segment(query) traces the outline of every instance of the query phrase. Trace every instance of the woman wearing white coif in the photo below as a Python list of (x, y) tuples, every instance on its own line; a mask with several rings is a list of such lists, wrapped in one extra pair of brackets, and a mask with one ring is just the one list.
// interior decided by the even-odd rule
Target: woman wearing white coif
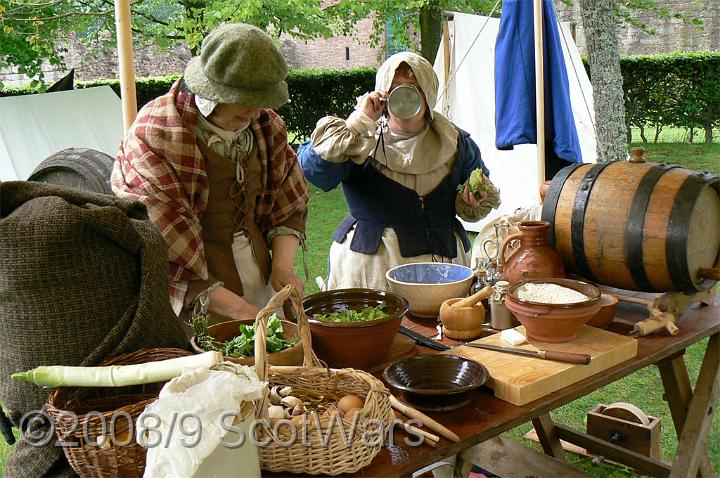
[(481, 168), (487, 181), (488, 171), (481, 159), (479, 149), (468, 133), (459, 129), (440, 113), (432, 111), (438, 92), (438, 79), (428, 61), (416, 54), (402, 51), (384, 62), (377, 72), (375, 90), (359, 98), (355, 111), (345, 120), (328, 116), (319, 121), (309, 141), (299, 147), (298, 156), (307, 180), (327, 192), (341, 183), (351, 213), (335, 231), (329, 255), (329, 274), (325, 289), (353, 287), (388, 289), (384, 272), (395, 266), (411, 262), (438, 261), (469, 265), (469, 239), (456, 215), (469, 222), (478, 221), (499, 205), (499, 192), (493, 188), (477, 197), (464, 186), (473, 170)]

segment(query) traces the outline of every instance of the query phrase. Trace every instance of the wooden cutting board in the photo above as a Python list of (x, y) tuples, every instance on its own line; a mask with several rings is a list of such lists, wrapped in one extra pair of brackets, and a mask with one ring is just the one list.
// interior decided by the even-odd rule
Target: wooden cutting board
[[(539, 349), (590, 354), (592, 358), (590, 365), (576, 365), (505, 353), (460, 346), (441, 353), (461, 355), (478, 361), (488, 368), (490, 375), (487, 385), (494, 390), (496, 397), (516, 405), (523, 405), (561, 389), (636, 356), (637, 352), (637, 340), (632, 338), (585, 325), (576, 338), (572, 342), (554, 344), (537, 342), (523, 344), (516, 347), (531, 350)], [(505, 346), (512, 346), (501, 340), (499, 333), (473, 342)], [(515, 329), (524, 334), (524, 327), (520, 326)]]

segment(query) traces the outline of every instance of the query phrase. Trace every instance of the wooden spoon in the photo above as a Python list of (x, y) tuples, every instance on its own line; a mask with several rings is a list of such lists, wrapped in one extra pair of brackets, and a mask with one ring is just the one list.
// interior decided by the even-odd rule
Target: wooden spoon
[(491, 296), (493, 292), (492, 288), (489, 286), (484, 287), (484, 288), (477, 292), (450, 305), (451, 308), (470, 307), (474, 306), (477, 303)]

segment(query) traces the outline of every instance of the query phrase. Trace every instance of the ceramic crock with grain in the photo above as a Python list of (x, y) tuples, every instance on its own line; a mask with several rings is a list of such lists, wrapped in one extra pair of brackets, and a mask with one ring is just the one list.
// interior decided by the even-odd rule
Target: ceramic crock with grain
[[(523, 221), (518, 224), (519, 232), (506, 238), (500, 248), (499, 261), (503, 268), (503, 274), (510, 284), (515, 284), (523, 278), (529, 279), (538, 278), (561, 278), (565, 277), (562, 258), (556, 250), (549, 245), (550, 223), (545, 221)], [(507, 249), (513, 240), (520, 240), (520, 246), (508, 254)]]

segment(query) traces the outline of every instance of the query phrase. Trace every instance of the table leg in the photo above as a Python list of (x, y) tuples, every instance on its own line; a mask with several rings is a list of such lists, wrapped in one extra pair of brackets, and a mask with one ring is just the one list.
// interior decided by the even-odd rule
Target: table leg
[(537, 433), (538, 439), (545, 453), (561, 461), (565, 461), (564, 451), (551, 417), (549, 414), (544, 414), (532, 420), (532, 422)]
[(470, 462), (463, 461), (459, 455), (453, 455), (433, 464), (416, 471), (412, 474), (412, 478), (416, 478), (425, 474), (431, 472), (434, 478), (468, 478), (473, 464)]
[(670, 476), (675, 477), (700, 475), (706, 477), (715, 475), (708, 457), (705, 444), (713, 418), (714, 406), (720, 394), (720, 334), (715, 334), (709, 339), (694, 393), (690, 388), (690, 384), (683, 357), (677, 358), (658, 364), (666, 394), (678, 437), (678, 445)]
[[(658, 364), (659, 369), (665, 392), (664, 398), (668, 403), (678, 439), (679, 439), (684, 426), (687, 413), (692, 396), (692, 389), (684, 358), (682, 356), (671, 359), (669, 359)], [(701, 458), (698, 476), (705, 477), (714, 476), (713, 468), (706, 450)]]

